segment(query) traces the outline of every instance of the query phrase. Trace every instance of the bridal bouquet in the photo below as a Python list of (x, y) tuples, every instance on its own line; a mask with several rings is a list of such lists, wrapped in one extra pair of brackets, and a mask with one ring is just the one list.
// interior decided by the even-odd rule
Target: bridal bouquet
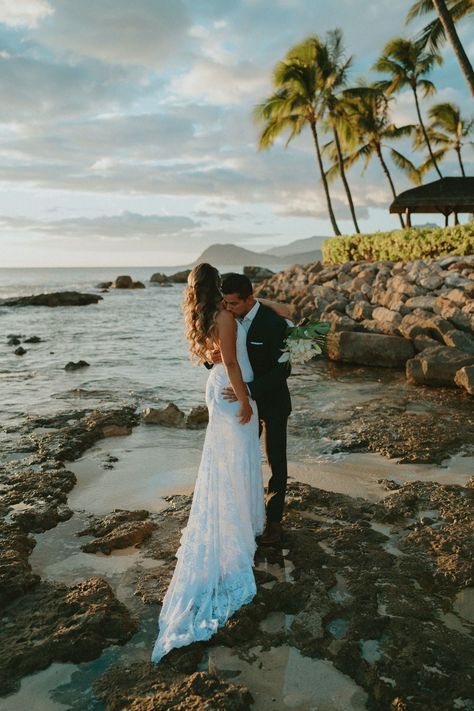
[(278, 361), (282, 363), (289, 362), (292, 364), (300, 364), (305, 362), (322, 353), (325, 346), (326, 338), (330, 328), (330, 322), (314, 321), (305, 319), (297, 325), (289, 327), (284, 349)]

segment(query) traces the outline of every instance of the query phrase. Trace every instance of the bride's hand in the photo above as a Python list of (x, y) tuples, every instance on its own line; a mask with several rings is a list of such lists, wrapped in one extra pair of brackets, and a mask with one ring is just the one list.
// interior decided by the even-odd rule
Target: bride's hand
[(248, 398), (245, 401), (241, 401), (238, 415), (240, 424), (245, 424), (249, 422), (253, 414), (253, 411)]

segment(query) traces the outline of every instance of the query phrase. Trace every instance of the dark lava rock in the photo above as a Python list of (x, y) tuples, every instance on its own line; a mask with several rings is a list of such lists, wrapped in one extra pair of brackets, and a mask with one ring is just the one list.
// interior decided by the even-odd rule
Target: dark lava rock
[(55, 292), (51, 293), (20, 297), (13, 297), (1, 300), (0, 303), (1, 306), (46, 306), (50, 307), (65, 306), (80, 306), (98, 303), (103, 298), (96, 294), (90, 294), (75, 292)]
[(474, 451), (474, 411), (469, 396), (459, 397), (458, 393), (447, 388), (430, 389), (419, 386), (423, 393), (415, 392), (402, 396), (391, 393), (388, 398), (377, 398), (364, 402), (363, 408), (349, 409), (346, 415), (336, 418), (327, 415), (314, 417), (308, 414), (303, 423), (303, 427), (321, 428), (332, 440), (340, 440), (337, 451), (377, 452), (387, 457), (396, 459), (401, 462), (440, 463), (453, 453)]
[(42, 341), (42, 340), (39, 336), (33, 335), (32, 337), (26, 338), (24, 342), (27, 343), (38, 343)]
[(183, 284), (187, 283), (187, 280), (191, 270), (183, 270), (174, 274), (169, 277), (169, 280), (174, 283), (183, 283)]
[(81, 549), (86, 552), (95, 553), (99, 551), (108, 555), (113, 549), (120, 549), (139, 544), (150, 536), (155, 526), (149, 519), (149, 512), (145, 510), (127, 511), (116, 509), (113, 513), (100, 519), (96, 519), (92, 525), (76, 534), (80, 536), (89, 535), (96, 536), (95, 540), (82, 545)]
[(251, 706), (253, 699), (248, 689), (219, 679), (204, 672), (196, 672), (188, 676), (166, 665), (139, 662), (127, 667), (117, 665), (108, 670), (94, 688), (99, 699), (104, 702), (107, 711), (117, 711), (127, 708), (143, 711), (167, 711), (171, 709), (178, 711), (192, 711), (221, 709), (231, 711), (247, 711)]
[(21, 342), (19, 338), (15, 336), (8, 338), (8, 340), (7, 345), (12, 346), (16, 346), (20, 345)]
[[(468, 620), (462, 619), (454, 604), (457, 594), (472, 584), (472, 563), (474, 559), (473, 488), (416, 482), (400, 486), (377, 504), (291, 482), (288, 487), (283, 550), (259, 548), (255, 557), (257, 594), (250, 604), (244, 606), (203, 646), (226, 645), (244, 660), (259, 663), (257, 648), (268, 650), (284, 643), (315, 659), (327, 659), (368, 693), (367, 708), (423, 711), (456, 709), (456, 699), (470, 700), (474, 693), (471, 664), (474, 647)], [(136, 591), (145, 603), (157, 603), (168, 585), (176, 562), (173, 557), (189, 510), (189, 497), (172, 497), (168, 509), (153, 516), (157, 526), (142, 550), (157, 560), (157, 567), (136, 578)], [(279, 631), (269, 632), (261, 625), (272, 612), (295, 616)], [(125, 697), (125, 681), (114, 704), (133, 704), (132, 697)], [(445, 613), (457, 619), (462, 632), (445, 624)], [(107, 703), (114, 696), (112, 677), (108, 681)], [(158, 671), (171, 663), (171, 653), (157, 666)], [(142, 708), (142, 690), (137, 688), (137, 708)], [(268, 569), (272, 574), (281, 568), (279, 582), (268, 576)], [(226, 681), (224, 671), (217, 672), (221, 681)], [(168, 699), (162, 708), (174, 707)], [(190, 655), (196, 645), (189, 645)], [(181, 679), (176, 671), (173, 680)]]
[(259, 283), (272, 276), (276, 273), (267, 268), (258, 266), (244, 266), (243, 270), (243, 274), (249, 278), (253, 283)]
[(111, 286), (113, 282), (111, 281), (108, 281), (104, 282), (100, 282), (100, 283), (96, 285), (96, 288), (103, 290), (108, 290)]
[(32, 573), (28, 558), (36, 543), (34, 539), (18, 530), (15, 526), (10, 525), (0, 520), (0, 609), (11, 601), (18, 598), (39, 582), (39, 576)]
[(89, 367), (90, 365), (89, 363), (83, 360), (80, 360), (76, 362), (71, 361), (67, 363), (64, 367), (65, 371), (74, 371), (85, 367)]
[(77, 663), (94, 659), (99, 656), (104, 648), (113, 644), (123, 644), (136, 632), (137, 624), (125, 606), (116, 599), (110, 586), (101, 578), (94, 577), (71, 586), (42, 582), (29, 592), (3, 610), (0, 634), (0, 693), (4, 694), (17, 690), (21, 677), (47, 667), (54, 662), (72, 662)]
[(150, 282), (157, 284), (161, 284), (160, 285), (169, 283), (170, 281), (169, 277), (162, 273), (158, 272), (153, 274), (150, 278)]
[(138, 422), (134, 407), (126, 406), (118, 409), (103, 412), (95, 411), (84, 414), (79, 412), (77, 421), (72, 424), (66, 424), (71, 417), (70, 413), (49, 418), (35, 419), (36, 426), (47, 427), (61, 427), (55, 432), (37, 434), (33, 432), (30, 437), (36, 445), (39, 456), (45, 459), (53, 458), (60, 461), (77, 459), (84, 451), (103, 438), (109, 436), (130, 434), (133, 426)]
[(192, 429), (198, 429), (206, 426), (209, 420), (209, 415), (207, 406), (196, 406), (191, 409), (186, 418), (186, 427)]
[(48, 504), (40, 503), (35, 505), (30, 509), (22, 510), (11, 514), (11, 519), (22, 531), (36, 533), (40, 533), (55, 527), (58, 523), (69, 519), (73, 514), (72, 510), (65, 506), (58, 506), (54, 504)]
[(19, 356), (26, 354), (27, 350), (25, 349), (21, 346), (20, 346), (15, 349), (14, 353)]
[[(46, 509), (66, 503), (68, 493), (76, 483), (76, 474), (62, 467), (46, 461), (43, 468), (37, 465), (33, 468), (21, 467), (12, 473), (7, 479), (7, 484), (0, 493), (0, 506), (9, 507), (19, 504), (28, 505), (32, 509), (19, 510), (15, 512), (18, 525), (22, 524), (24, 531), (26, 521), (35, 520), (42, 508)], [(62, 520), (58, 514), (56, 520)]]
[(145, 408), (142, 414), (143, 421), (148, 424), (157, 424), (169, 427), (181, 427), (185, 425), (185, 415), (183, 411), (178, 408), (173, 402), (162, 408), (155, 408), (149, 407)]

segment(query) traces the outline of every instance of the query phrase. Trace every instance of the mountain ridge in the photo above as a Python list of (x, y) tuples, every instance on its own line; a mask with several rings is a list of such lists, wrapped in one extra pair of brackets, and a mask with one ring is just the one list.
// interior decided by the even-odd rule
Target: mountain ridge
[(286, 266), (297, 263), (302, 263), (302, 260), (307, 263), (321, 258), (322, 254), (320, 250), (314, 250), (307, 252), (300, 252), (292, 254), (281, 255), (274, 255), (267, 252), (257, 252), (232, 244), (224, 244), (216, 243), (206, 248), (192, 264), (193, 266), (201, 262), (206, 262), (220, 266), (257, 266), (270, 268), (273, 266)]

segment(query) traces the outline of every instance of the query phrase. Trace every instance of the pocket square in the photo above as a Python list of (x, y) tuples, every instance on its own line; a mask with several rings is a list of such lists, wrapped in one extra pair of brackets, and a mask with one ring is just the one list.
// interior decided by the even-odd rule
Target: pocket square
[(253, 345), (263, 345), (263, 342), (259, 342), (251, 341), (250, 344)]

